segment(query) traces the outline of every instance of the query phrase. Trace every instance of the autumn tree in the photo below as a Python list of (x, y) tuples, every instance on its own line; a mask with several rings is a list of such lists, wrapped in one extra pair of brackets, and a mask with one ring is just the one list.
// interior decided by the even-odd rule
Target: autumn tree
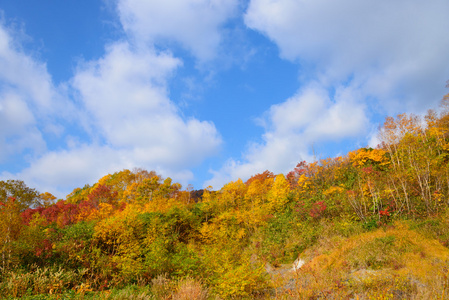
[(40, 194), (37, 201), (39, 207), (48, 207), (53, 204), (54, 204), (56, 199), (57, 199), (55, 196), (48, 192), (46, 192)]
[(29, 207), (39, 206), (39, 193), (34, 189), (27, 186), (23, 181), (19, 180), (8, 180), (6, 181), (0, 181), (0, 201), (5, 202), (9, 197), (13, 197), (17, 203), (20, 210), (24, 210)]
[(5, 271), (13, 262), (13, 243), (18, 237), (22, 227), (20, 212), (21, 207), (19, 202), (13, 197), (9, 197), (4, 201), (0, 201), (0, 250), (2, 263), (2, 267)]
[[(414, 210), (413, 204), (410, 198), (410, 178), (409, 165), (408, 161), (411, 148), (410, 142), (416, 140), (414, 139), (422, 133), (422, 130), (419, 118), (415, 115), (400, 114), (395, 118), (391, 117), (387, 117), (385, 123), (378, 133), (383, 146), (389, 155), (393, 172), (390, 173), (389, 182), (392, 190), (395, 191), (397, 199), (404, 203), (405, 208), (408, 213), (412, 213)], [(409, 141), (408, 143), (400, 143), (406, 136)]]
[(307, 162), (305, 161), (301, 161), (303, 162), (298, 163), (294, 169), (287, 174), (287, 179), (292, 187), (296, 187), (298, 182), (299, 177), (304, 174), (307, 170)]

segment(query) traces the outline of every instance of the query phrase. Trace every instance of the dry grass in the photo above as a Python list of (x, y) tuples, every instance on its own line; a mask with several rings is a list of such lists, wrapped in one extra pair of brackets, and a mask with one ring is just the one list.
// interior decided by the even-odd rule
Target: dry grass
[(277, 299), (358, 299), (449, 299), (449, 250), (436, 240), (426, 238), (415, 231), (411, 230), (403, 223), (396, 223), (390, 228), (361, 234), (342, 240), (338, 240), (324, 237), (314, 248), (308, 250), (308, 263), (296, 272), (292, 272), (289, 278), (283, 278), (283, 282), (290, 282), (290, 288), (277, 295)]
[(4, 278), (0, 284), (0, 295), (16, 297), (21, 297), (28, 294), (58, 294), (68, 289), (75, 288), (81, 283), (83, 275), (88, 271), (85, 269), (78, 272), (71, 270), (65, 270), (61, 268), (36, 268), (31, 272), (11, 272), (5, 275)]
[(208, 289), (204, 287), (201, 281), (198, 281), (192, 278), (188, 277), (178, 282), (176, 290), (173, 296), (173, 300), (206, 300), (208, 296)]
[(162, 274), (152, 280), (151, 285), (152, 283), (151, 290), (152, 294), (154, 295), (155, 299), (171, 299), (172, 284), (171, 280), (167, 278), (167, 274)]
[(184, 278), (177, 281), (168, 279), (166, 274), (163, 274), (152, 280), (151, 292), (154, 298), (154, 299), (187, 300), (205, 300), (209, 297), (209, 292), (202, 282), (193, 278), (189, 277)]

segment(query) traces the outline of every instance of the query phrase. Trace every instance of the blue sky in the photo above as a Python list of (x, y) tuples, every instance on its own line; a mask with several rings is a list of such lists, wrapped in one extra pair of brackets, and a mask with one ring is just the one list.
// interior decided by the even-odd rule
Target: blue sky
[(339, 155), (358, 147), (377, 145), (377, 129), (386, 116), (404, 112), (422, 114), (430, 108), (437, 108), (449, 76), (448, 0), (399, 0), (391, 1), (325, 0), (314, 1), (298, 0), (104, 0), (50, 1), (0, 0), (0, 179), (22, 179), (30, 186), (63, 197), (75, 188), (94, 183), (103, 175), (125, 169), (142, 168), (155, 171), (184, 185), (191, 183), (196, 189), (211, 185), (217, 189), (227, 182), (240, 178), (244, 180), (267, 169), (276, 173), (287, 173), (300, 161)]

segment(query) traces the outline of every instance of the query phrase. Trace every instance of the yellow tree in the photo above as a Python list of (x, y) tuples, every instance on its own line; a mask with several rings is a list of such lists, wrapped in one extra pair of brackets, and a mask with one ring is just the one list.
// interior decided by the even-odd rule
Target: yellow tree
[(208, 205), (211, 205), (214, 209), (214, 213), (218, 214), (232, 209), (237, 209), (241, 206), (244, 201), (244, 197), (247, 191), (247, 187), (240, 178), (236, 181), (227, 183), (228, 184), (224, 185), (220, 191), (216, 193), (214, 201), (209, 202)]
[(76, 204), (78, 204), (88, 199), (88, 196), (93, 188), (89, 185), (87, 184), (82, 188), (75, 188), (66, 198), (67, 203)]
[(53, 204), (54, 204), (56, 199), (57, 199), (55, 196), (48, 192), (44, 192), (46, 193), (41, 193), (39, 196), (38, 205), (41, 207), (48, 207)]
[(275, 175), (269, 171), (264, 171), (263, 173), (257, 174), (253, 176), (249, 179), (245, 183), (248, 187), (244, 197), (247, 207), (245, 208), (253, 210), (257, 207), (259, 207), (264, 204), (268, 201), (268, 193), (272, 186), (274, 182)]
[(382, 145), (389, 155), (393, 172), (390, 173), (389, 182), (391, 186), (390, 189), (395, 191), (398, 199), (403, 203), (408, 213), (413, 213), (415, 204), (411, 203), (409, 194), (411, 182), (410, 177), (410, 161), (412, 149), (412, 144), (417, 145), (414, 141), (418, 136), (422, 135), (423, 131), (419, 117), (415, 115), (400, 114), (396, 118), (388, 117), (379, 132), (379, 137), (382, 142)]
[(145, 181), (154, 177), (160, 177), (153, 171), (149, 172), (145, 170), (141, 169), (135, 169), (132, 171), (126, 169), (104, 177), (98, 181), (98, 184), (102, 184), (110, 187), (113, 191), (117, 192), (118, 198), (122, 201), (128, 202), (132, 202), (136, 198), (130, 198), (131, 194), (128, 192), (134, 189), (130, 186), (139, 186)]
[(8, 197), (5, 202), (0, 202), (0, 250), (2, 262), (2, 266), (5, 271), (14, 262), (13, 251), (13, 243), (18, 237), (22, 227), (22, 222), (20, 215), (20, 211), (21, 207), (14, 197)]
[(355, 210), (359, 218), (365, 219), (368, 212), (367, 206), (371, 207), (371, 212), (378, 215), (385, 204), (383, 201), (390, 197), (384, 197), (385, 193), (384, 182), (380, 173), (386, 171), (390, 163), (387, 152), (382, 149), (362, 148), (348, 153), (349, 160), (352, 165), (357, 171), (357, 183), (359, 196), (355, 198), (353, 193), (349, 198), (351, 205)]
[(282, 210), (284, 206), (287, 202), (288, 200), (288, 196), (290, 192), (290, 187), (289, 183), (283, 174), (278, 174), (275, 179), (271, 189), (268, 194), (268, 200), (271, 207), (273, 211), (278, 211)]

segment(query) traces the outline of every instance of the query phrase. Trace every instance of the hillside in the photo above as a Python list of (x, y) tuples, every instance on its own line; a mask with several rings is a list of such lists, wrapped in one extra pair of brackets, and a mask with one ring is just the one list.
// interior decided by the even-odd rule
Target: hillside
[(403, 114), (387, 119), (378, 134), (382, 143), (376, 148), (361, 148), (342, 156), (309, 163), (301, 162), (287, 175), (265, 172), (255, 175), (245, 182), (239, 180), (226, 184), (221, 190), (188, 191), (170, 179), (146, 170), (125, 170), (104, 176), (95, 184), (76, 189), (64, 199), (58, 201), (49, 193), (39, 193), (21, 181), (0, 181), (0, 279), (0, 297), (34, 299), (265, 299), (449, 299), (449, 100), (447, 95), (443, 100), (441, 113), (431, 111), (422, 119), (414, 115)]

